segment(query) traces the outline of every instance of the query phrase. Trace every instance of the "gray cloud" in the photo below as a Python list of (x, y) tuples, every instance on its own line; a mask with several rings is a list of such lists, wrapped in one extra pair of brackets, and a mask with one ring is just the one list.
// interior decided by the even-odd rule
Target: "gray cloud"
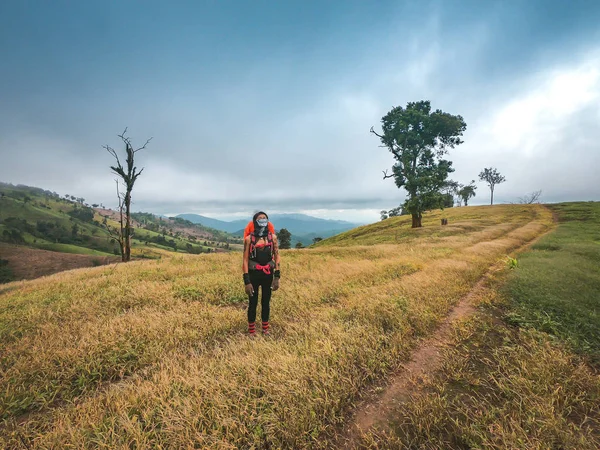
[[(114, 183), (108, 167), (113, 161), (101, 147), (105, 143), (120, 149), (118, 134), (126, 124), (135, 143), (143, 143), (147, 137), (155, 136), (146, 151), (138, 153), (138, 164), (146, 168), (134, 192), (135, 209), (162, 213), (194, 212), (233, 215), (261, 208), (280, 212), (328, 210), (337, 217), (368, 217), (376, 221), (378, 210), (397, 206), (405, 195), (391, 180), (381, 180), (381, 171), (392, 166), (393, 158), (368, 131), (392, 107), (423, 98), (432, 100), (433, 107), (464, 116), (468, 126), (464, 144), (449, 153), (457, 171), (451, 177), (463, 183), (475, 179), (483, 167), (496, 166), (508, 179), (497, 191), (497, 201), (512, 201), (533, 190), (542, 189), (544, 201), (600, 199), (596, 170), (600, 165), (597, 143), (599, 139), (600, 62), (597, 51), (583, 42), (564, 51), (565, 42), (573, 42), (566, 30), (562, 41), (555, 36), (547, 47), (541, 39), (527, 51), (518, 48), (516, 40), (501, 44), (510, 37), (494, 15), (497, 9), (484, 9), (450, 31), (445, 10), (437, 8), (422, 23), (379, 31), (374, 39), (347, 51), (324, 45), (301, 57), (282, 53), (223, 78), (223, 82), (189, 83), (190, 73), (173, 78), (163, 74), (159, 66), (157, 78), (146, 72), (137, 82), (83, 83), (77, 93), (55, 96), (43, 89), (0, 108), (0, 180), (28, 184), (84, 197), (91, 202), (115, 203)], [(480, 183), (475, 203), (487, 203), (486, 186)], [(326, 61), (330, 49), (353, 59)]]

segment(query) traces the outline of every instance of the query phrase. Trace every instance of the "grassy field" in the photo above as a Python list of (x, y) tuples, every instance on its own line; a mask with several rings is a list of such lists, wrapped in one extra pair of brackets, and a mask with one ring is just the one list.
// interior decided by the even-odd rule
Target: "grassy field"
[(487, 268), (552, 226), (552, 213), (541, 205), (454, 208), (443, 213), (451, 225), (439, 226), (440, 211), (425, 216), (423, 229), (411, 230), (409, 217), (394, 218), (321, 242), (316, 248), (282, 252), (282, 284), (272, 301), (273, 336), (251, 340), (245, 335), (246, 323), (240, 254), (183, 255), (159, 261), (138, 261), (124, 265), (76, 270), (29, 282), (10, 283), (0, 288), (0, 442), (6, 448), (327, 448), (336, 427), (344, 421), (365, 388), (385, 377), (407, 359), (418, 340), (431, 333), (456, 302), (471, 289)]
[(599, 338), (600, 275), (598, 270), (600, 258), (600, 203), (566, 203), (549, 206), (559, 221), (557, 229), (541, 239), (526, 252), (518, 256), (518, 267), (499, 273), (491, 279), (477, 301), (486, 306), (482, 313), (473, 319), (457, 324), (453, 341), (446, 351), (444, 366), (435, 376), (425, 379), (422, 385), (393, 412), (390, 428), (366, 433), (360, 445), (366, 448), (443, 448), (454, 449), (477, 448), (501, 449), (512, 448), (535, 449), (600, 449), (600, 411)]
[(549, 333), (568, 343), (580, 354), (588, 356), (596, 367), (600, 369), (600, 203), (564, 203), (550, 206), (557, 216), (560, 224), (557, 230), (540, 241), (533, 247), (533, 251), (522, 256), (520, 270), (515, 272), (506, 287), (508, 296), (513, 299), (515, 308), (510, 317), (513, 323), (530, 326)]

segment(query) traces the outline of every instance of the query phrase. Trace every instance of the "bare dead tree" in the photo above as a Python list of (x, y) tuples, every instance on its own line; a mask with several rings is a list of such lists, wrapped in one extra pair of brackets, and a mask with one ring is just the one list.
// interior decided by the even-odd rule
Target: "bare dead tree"
[(124, 235), (125, 237), (124, 227), (123, 208), (124, 206), (123, 197), (119, 191), (119, 182), (115, 179), (117, 191), (117, 195), (119, 203), (119, 219), (120, 229), (113, 228), (109, 226), (106, 220), (107, 216), (106, 215), (105, 220), (103, 223), (111, 238), (112, 238), (119, 244), (122, 261), (125, 261), (124, 256), (126, 254), (125, 247), (125, 242)]
[(110, 230), (108, 225), (109, 233), (115, 233), (120, 246), (122, 259), (123, 263), (131, 260), (131, 239), (133, 232), (131, 225), (131, 195), (135, 182), (145, 168), (138, 171), (134, 161), (135, 154), (139, 151), (145, 149), (152, 138), (148, 139), (144, 145), (136, 149), (133, 148), (130, 138), (126, 137), (127, 127), (124, 132), (117, 136), (125, 143), (126, 159), (126, 169), (123, 166), (116, 151), (111, 147), (107, 145), (103, 147), (115, 158), (117, 165), (110, 167), (115, 174), (119, 176), (125, 190), (124, 194), (119, 192), (119, 180), (116, 180), (117, 184), (117, 193), (119, 204), (120, 230)]
[(519, 198), (519, 203), (522, 204), (528, 204), (539, 203), (539, 199), (542, 193), (542, 190), (538, 190)]

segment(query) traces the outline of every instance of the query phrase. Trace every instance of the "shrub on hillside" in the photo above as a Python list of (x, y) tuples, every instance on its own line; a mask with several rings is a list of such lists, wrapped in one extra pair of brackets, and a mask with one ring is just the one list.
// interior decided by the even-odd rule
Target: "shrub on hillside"
[(71, 217), (78, 219), (84, 222), (92, 223), (94, 220), (94, 212), (92, 208), (86, 207), (77, 207), (67, 213)]
[(2, 240), (6, 242), (17, 244), (21, 244), (25, 243), (25, 241), (23, 235), (18, 230), (14, 229), (9, 229), (11, 230), (4, 230), (2, 234)]
[(6, 283), (14, 280), (14, 277), (12, 271), (8, 266), (8, 260), (2, 259), (0, 259), (0, 284), (2, 283)]

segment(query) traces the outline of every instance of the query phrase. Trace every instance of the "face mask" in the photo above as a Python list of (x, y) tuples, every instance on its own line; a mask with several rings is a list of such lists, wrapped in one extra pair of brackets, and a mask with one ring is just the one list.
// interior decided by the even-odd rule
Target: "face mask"
[(257, 224), (261, 227), (266, 227), (268, 224), (268, 219), (259, 219), (258, 221), (257, 219)]

